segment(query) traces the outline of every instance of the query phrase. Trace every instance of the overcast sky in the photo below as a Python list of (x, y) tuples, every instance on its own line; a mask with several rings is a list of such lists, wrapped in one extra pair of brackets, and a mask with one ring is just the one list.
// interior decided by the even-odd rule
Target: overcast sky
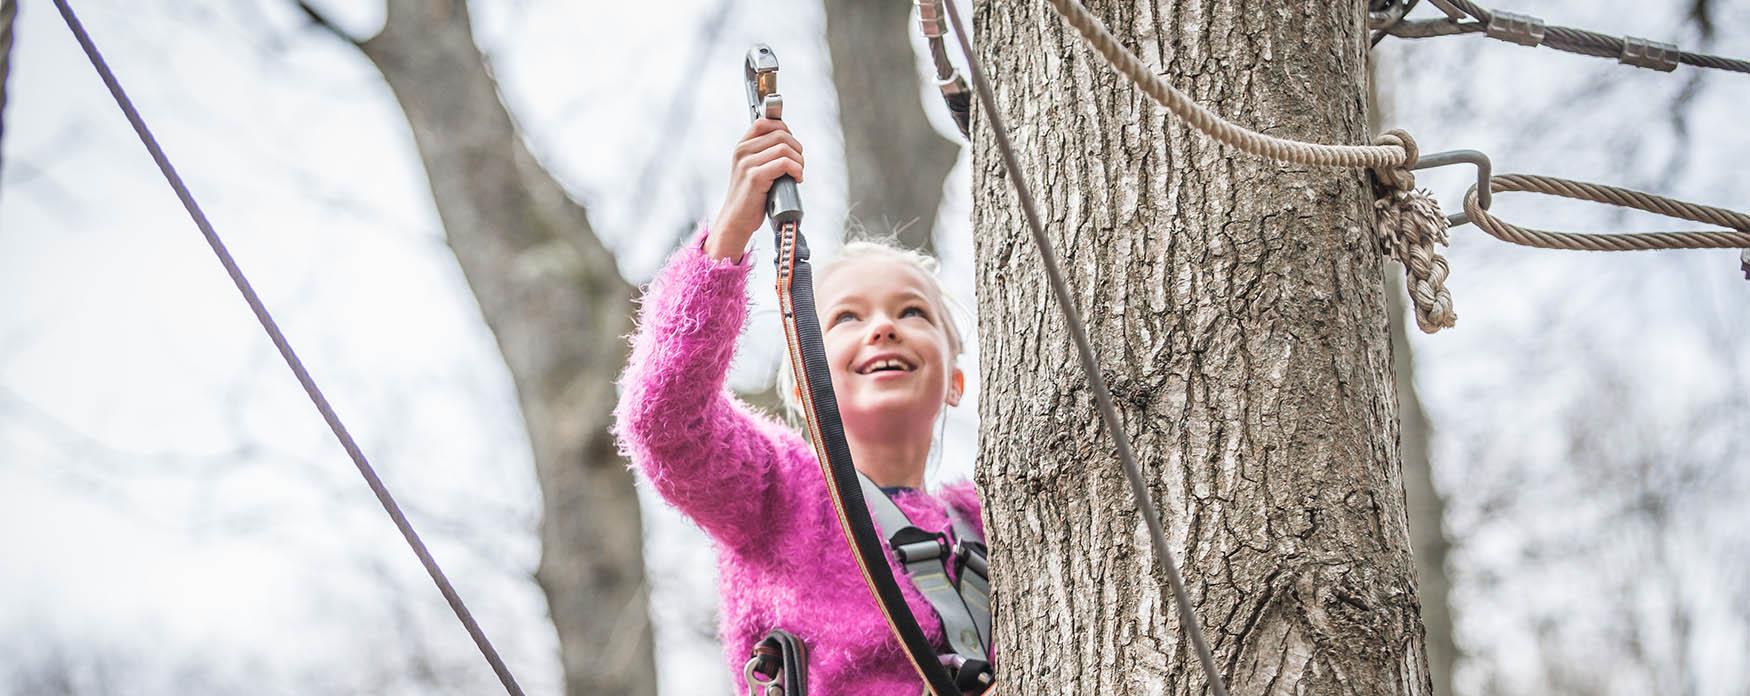
[[(491, 675), (278, 358), (47, 2), (26, 2), (19, 16), (0, 194), (0, 596), (0, 652), (21, 665), (59, 653), (138, 672), (138, 693), (165, 693), (197, 671), (214, 684), (294, 691), (414, 693), (407, 674), (432, 664), (458, 694), (492, 687)], [(536, 488), (507, 375), (446, 247), (405, 126), (383, 82), (357, 52), (317, 32), (298, 32), (290, 2), (250, 0), (139, 4), (92, 0), (74, 4), (271, 310), (531, 693), (557, 693), (556, 642), (534, 583)], [(809, 149), (808, 221), (825, 250), (845, 219), (844, 174), (818, 4), (804, 1), (735, 3), (715, 44), (700, 46), (701, 25), (722, 2), (572, 3), (472, 2), (479, 39), (534, 150), (585, 204), (631, 279), (649, 278), (675, 234), (719, 204), (729, 148), (745, 127), (740, 58), (752, 41), (770, 42), (783, 60), (786, 115)], [(1459, 327), (1416, 342), (1421, 388), (1438, 430), (1439, 479), (1473, 541), (1454, 562), (1493, 569), (1523, 550), (1526, 529), (1490, 527), (1475, 498), (1482, 438), (1514, 442), (1514, 456), (1554, 467), (1564, 459), (1563, 420), (1603, 372), (1623, 375), (1630, 429), (1672, 430), (1750, 379), (1750, 292), (1733, 253), (1578, 254), (1512, 249), (1465, 227), (1450, 254)], [(1499, 172), (1546, 173), (1627, 185), (1739, 209), (1747, 207), (1742, 109), (1750, 75), (1653, 72), (1470, 37), (1383, 45), (1398, 125), (1412, 130), (1425, 152), (1462, 147), (1489, 151)], [(713, 603), (709, 554), (695, 530), (650, 504), (653, 579), (665, 694), (723, 690), (718, 649), (698, 627)], [(1722, 694), (1747, 682), (1745, 617), (1729, 620), (1735, 589), (1719, 559), (1750, 537), (1744, 515), (1723, 504), (1698, 509), (1694, 540), (1674, 562), (1692, 579), (1713, 640), (1690, 659), (1721, 676), (1701, 692)], [(1526, 674), (1528, 604), (1586, 601), (1584, 572), (1525, 585), (1460, 585), (1462, 639), (1492, 666), (1467, 680)], [(1677, 5), (1567, 0), (1535, 8), (1549, 21), (1694, 44)], [(1570, 230), (1682, 229), (1689, 225), (1508, 194), (1499, 199), (1508, 219)], [(960, 303), (972, 306), (965, 166), (949, 181), (940, 244)], [(749, 386), (769, 377), (779, 339), (763, 262), (753, 284), (757, 306), (735, 379)], [(976, 403), (956, 409), (938, 479), (970, 473)], [(1717, 2), (1720, 54), (1750, 55), (1750, 2)], [(358, 36), (374, 31), (373, 3), (324, 2)], [(1422, 177), (1451, 210), (1471, 174), (1452, 170)], [(691, 102), (683, 130), (658, 132), (678, 92)], [(1718, 492), (1745, 492), (1743, 472), (1712, 480)], [(649, 191), (635, 183), (659, 155)], [(1668, 108), (1691, 93), (1681, 122)]]

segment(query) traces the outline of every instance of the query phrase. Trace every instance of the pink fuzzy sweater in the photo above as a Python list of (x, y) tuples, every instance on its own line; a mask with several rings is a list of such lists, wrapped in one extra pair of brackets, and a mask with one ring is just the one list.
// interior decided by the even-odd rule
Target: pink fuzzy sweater
[[(748, 308), (746, 285), (752, 253), (739, 264), (708, 258), (694, 242), (676, 252), (645, 293), (629, 364), (622, 378), (616, 430), (623, 451), (665, 499), (703, 527), (718, 549), (722, 644), (736, 686), (753, 645), (774, 627), (799, 635), (810, 648), (810, 691), (821, 696), (888, 696), (919, 693), (923, 685), (889, 631), (841, 533), (811, 446), (801, 435), (735, 400), (725, 389), (726, 373)], [(900, 492), (895, 501), (920, 528), (950, 532), (944, 505), (952, 505), (979, 522), (979, 504), (969, 483), (945, 488), (938, 497), (922, 492)], [(945, 647), (939, 620), (889, 553), (889, 563), (925, 633), (940, 647)]]

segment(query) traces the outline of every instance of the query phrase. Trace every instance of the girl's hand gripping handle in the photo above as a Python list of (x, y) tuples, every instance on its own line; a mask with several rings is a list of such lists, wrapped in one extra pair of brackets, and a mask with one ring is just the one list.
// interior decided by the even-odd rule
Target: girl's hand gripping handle
[[(758, 122), (761, 118), (782, 121), (783, 100), (778, 91), (778, 63), (775, 53), (766, 44), (755, 44), (748, 52), (745, 62), (745, 83), (751, 119)], [(772, 186), (767, 204), (767, 213), (775, 229), (779, 224), (802, 221), (802, 210), (797, 186), (799, 176), (780, 176)]]
[(755, 122), (734, 149), (729, 190), (724, 203), (713, 222), (704, 248), (712, 258), (739, 260), (752, 235), (769, 214), (775, 225), (800, 220), (802, 213), (796, 186), (803, 178), (802, 147), (781, 119), (782, 99), (776, 92), (776, 57), (767, 46), (757, 45), (748, 53), (747, 86), (750, 110)]

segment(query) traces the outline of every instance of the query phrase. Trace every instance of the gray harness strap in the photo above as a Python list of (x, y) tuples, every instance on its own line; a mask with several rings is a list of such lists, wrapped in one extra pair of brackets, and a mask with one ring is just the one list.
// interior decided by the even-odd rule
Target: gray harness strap
[(988, 581), (987, 548), (981, 535), (959, 509), (950, 504), (947, 508), (957, 541), (953, 551), (961, 570), (958, 578), (960, 583), (959, 592), (970, 614), (987, 653), (990, 647), (991, 625), (991, 612)]
[[(913, 525), (908, 516), (869, 478), (859, 473), (859, 480), (871, 515), (916, 586), (932, 606), (940, 619), (951, 649), (962, 660), (988, 661), (990, 615), (987, 573), (982, 539), (962, 513), (951, 505), (947, 505), (955, 538), (952, 542), (943, 534), (927, 532)], [(946, 572), (946, 563), (961, 561), (960, 585), (957, 589)]]

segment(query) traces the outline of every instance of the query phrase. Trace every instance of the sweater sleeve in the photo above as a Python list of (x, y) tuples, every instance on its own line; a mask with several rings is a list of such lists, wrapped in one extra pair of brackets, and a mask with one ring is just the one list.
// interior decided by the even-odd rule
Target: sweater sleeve
[(662, 497), (696, 522), (720, 544), (744, 550), (759, 539), (770, 539), (787, 525), (782, 486), (778, 485), (781, 452), (792, 450), (798, 437), (767, 417), (758, 415), (726, 392), (726, 376), (747, 311), (746, 281), (752, 265), (746, 256), (740, 263), (712, 259), (700, 249), (703, 228), (693, 242), (675, 252), (645, 293), (627, 367), (621, 378), (615, 430), (622, 451)]

